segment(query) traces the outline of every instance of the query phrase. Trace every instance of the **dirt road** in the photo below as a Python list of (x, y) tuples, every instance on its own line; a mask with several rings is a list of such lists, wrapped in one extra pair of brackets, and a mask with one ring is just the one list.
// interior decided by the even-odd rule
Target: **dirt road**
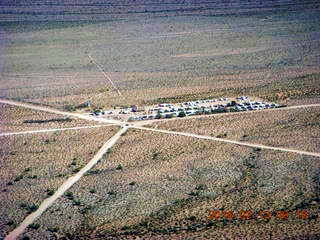
[(279, 147), (275, 147), (258, 144), (251, 143), (245, 142), (218, 138), (207, 136), (188, 133), (171, 131), (144, 127), (133, 126), (132, 128), (151, 131), (164, 133), (169, 134), (180, 135), (190, 137), (194, 137), (196, 138), (210, 140), (222, 142), (234, 144), (244, 146), (256, 148), (272, 150), (279, 151), (289, 152), (306, 155), (318, 157), (320, 157), (320, 153), (317, 153), (304, 151), (293, 149), (283, 148)]
[(107, 74), (103, 68), (95, 61), (96, 60), (92, 58), (90, 54), (87, 54), (91, 62), (95, 64), (100, 71), (102, 72), (105, 77), (111, 84), (117, 92), (119, 96), (123, 96), (122, 95), (120, 91), (112, 80)]
[(119, 121), (113, 120), (111, 120), (103, 118), (99, 118), (87, 115), (77, 113), (67, 112), (55, 109), (52, 108), (39, 105), (32, 104), (10, 100), (4, 99), (0, 99), (0, 103), (8, 104), (16, 106), (23, 107), (40, 111), (42, 111), (57, 114), (67, 116), (74, 118), (84, 119), (84, 120), (100, 122), (105, 123), (118, 124), (120, 125), (124, 123)]
[(83, 126), (76, 127), (64, 128), (48, 129), (32, 130), (28, 131), (14, 132), (0, 133), (0, 136), (4, 136), (21, 135), (25, 134), (42, 133), (51, 132), (62, 131), (73, 130), (86, 129), (97, 128), (109, 126), (114, 126), (117, 124), (108, 124), (106, 125), (101, 125)]
[(50, 197), (44, 200), (36, 211), (27, 216), (21, 224), (5, 237), (5, 240), (11, 240), (16, 239), (19, 235), (23, 233), (28, 226), (32, 223), (48, 208), (53, 204), (53, 202), (63, 195), (70, 187), (74, 184), (89, 170), (101, 159), (108, 149), (112, 147), (117, 141), (123, 133), (127, 131), (128, 127), (123, 127), (112, 137), (103, 145), (93, 158), (89, 161), (85, 167), (81, 169), (78, 173), (71, 177), (59, 187), (55, 193)]
[[(320, 157), (320, 153), (309, 152), (292, 149), (268, 146), (257, 144), (232, 140), (218, 138), (188, 133), (163, 130), (154, 128), (142, 127), (142, 124), (146, 125), (155, 122), (172, 120), (168, 119), (130, 123), (104, 119), (102, 118), (97, 118), (81, 114), (66, 112), (49, 108), (49, 107), (40, 106), (8, 100), (0, 99), (0, 103), (10, 104), (13, 105), (51, 113), (59, 114), (76, 118), (105, 123), (122, 126), (122, 127), (113, 137), (108, 140), (88, 163), (88, 164), (77, 173), (62, 184), (52, 196), (44, 200), (37, 210), (25, 218), (23, 222), (6, 237), (5, 240), (10, 240), (15, 239), (32, 223), (48, 208), (52, 205), (54, 201), (60, 197), (90, 169), (98, 162), (107, 150), (113, 146), (122, 134), (126, 132), (128, 128), (132, 128), (144, 130), (184, 136), (210, 140), (234, 144), (244, 146), (263, 149), (288, 152), (307, 155), (311, 156)], [(313, 104), (309, 105), (305, 105), (267, 110), (264, 111), (271, 111), (293, 109), (320, 106), (320, 104)], [(33, 132), (56, 131), (57, 129), (49, 129), (44, 130), (28, 131), (25, 134)], [(190, 117), (188, 118), (201, 117), (209, 117), (213, 115), (202, 115), (198, 116)], [(239, 112), (235, 113), (229, 113), (217, 114), (215, 115), (239, 114)], [(90, 126), (85, 127), (73, 127), (78, 129), (83, 128), (90, 128)], [(240, 112), (240, 114), (249, 113), (247, 112)], [(18, 134), (20, 133), (11, 133), (11, 135)]]

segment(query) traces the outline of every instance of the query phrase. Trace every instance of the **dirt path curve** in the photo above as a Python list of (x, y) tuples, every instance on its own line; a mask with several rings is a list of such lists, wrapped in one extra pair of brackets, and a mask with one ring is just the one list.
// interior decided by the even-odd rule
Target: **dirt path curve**
[(81, 114), (77, 113), (67, 112), (55, 109), (48, 107), (32, 104), (21, 102), (10, 100), (4, 99), (0, 99), (0, 103), (2, 103), (16, 106), (23, 107), (40, 111), (42, 111), (61, 115), (68, 116), (75, 118), (84, 119), (84, 120), (100, 122), (104, 123), (119, 124), (119, 125), (123, 124), (123, 122), (114, 120), (111, 120), (103, 118), (98, 118), (88, 115)]
[(114, 126), (117, 124), (107, 124), (105, 125), (98, 125), (84, 126), (74, 127), (64, 128), (48, 129), (32, 130), (28, 131), (12, 132), (0, 133), (0, 136), (4, 136), (21, 135), (27, 134), (40, 133), (53, 132), (60, 131), (75, 130), (86, 129), (97, 128), (109, 126)]
[(107, 74), (103, 68), (95, 61), (96, 60), (92, 58), (90, 54), (87, 54), (91, 62), (95, 64), (100, 71), (102, 72), (105, 77), (112, 85), (117, 92), (119, 96), (122, 96), (122, 94), (115, 84), (112, 80)]
[(282, 111), (296, 109), (305, 108), (316, 107), (320, 107), (320, 104), (310, 104), (306, 105), (290, 106), (288, 107), (276, 108), (261, 110), (249, 111), (233, 112), (221, 113), (204, 115), (200, 115), (190, 116), (182, 118), (178, 118), (160, 119), (148, 120), (136, 122), (134, 122), (135, 127), (136, 126), (141, 126), (150, 124), (158, 122), (174, 121), (177, 120), (187, 119), (202, 118), (220, 116), (228, 116), (242, 114), (247, 114), (262, 113), (272, 111)]
[(264, 145), (251, 143), (239, 141), (225, 139), (217, 138), (209, 136), (193, 134), (192, 133), (178, 132), (166, 130), (156, 129), (152, 128), (140, 127), (134, 126), (136, 127), (131, 127), (138, 129), (151, 131), (164, 133), (169, 134), (180, 135), (189, 137), (193, 137), (197, 138), (202, 139), (217, 141), (221, 142), (234, 144), (244, 146), (256, 148), (272, 150), (279, 151), (289, 152), (306, 155), (318, 157), (320, 157), (320, 153), (309, 152), (300, 150), (285, 148), (268, 146)]
[(19, 235), (23, 233), (28, 226), (32, 223), (48, 208), (59, 198), (74, 184), (89, 170), (99, 161), (109, 148), (110, 148), (115, 144), (122, 134), (127, 131), (128, 127), (123, 127), (112, 137), (102, 146), (92, 159), (88, 162), (86, 166), (82, 168), (79, 172), (65, 181), (57, 190), (52, 196), (44, 200), (36, 211), (27, 216), (22, 223), (5, 237), (5, 240), (12, 240), (16, 239)]

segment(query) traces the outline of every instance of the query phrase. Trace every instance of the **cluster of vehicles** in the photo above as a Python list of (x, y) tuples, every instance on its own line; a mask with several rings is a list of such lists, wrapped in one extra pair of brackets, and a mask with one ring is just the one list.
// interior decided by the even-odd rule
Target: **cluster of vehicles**
[(209, 103), (221, 101), (227, 101), (229, 98), (212, 99), (193, 101), (183, 103), (180, 107), (176, 107), (172, 104), (166, 103), (160, 103), (157, 107), (149, 109), (150, 115), (135, 116), (131, 116), (130, 120), (143, 120), (165, 118), (181, 117), (195, 115), (216, 113), (220, 112), (241, 111), (246, 111), (266, 109), (271, 108), (276, 108), (280, 105), (273, 103), (269, 103), (254, 101), (244, 101), (250, 99), (245, 96), (241, 96), (235, 99), (243, 103), (238, 103), (235, 101), (208, 106), (203, 103)]
[(279, 105), (274, 103), (256, 102), (243, 102), (245, 103), (240, 103), (235, 105), (234, 108), (237, 111), (245, 111), (258, 110), (271, 108), (275, 108), (279, 107)]
[[(249, 98), (246, 96), (240, 96), (234, 100), (227, 102), (229, 99), (227, 98), (211, 99), (192, 101), (185, 102), (181, 104), (175, 105), (168, 103), (163, 103), (159, 104), (155, 107), (148, 110), (149, 114), (145, 115), (134, 115), (129, 117), (129, 121), (134, 121), (154, 119), (165, 118), (183, 117), (187, 116), (205, 114), (209, 114), (222, 112), (241, 111), (246, 111), (259, 110), (271, 108), (276, 108), (280, 106), (274, 103), (270, 103), (255, 101), (249, 101)], [(109, 114), (113, 114), (113, 112), (109, 112), (97, 111), (90, 114), (98, 117), (102, 115)], [(131, 108), (120, 109), (119, 114), (128, 114), (131, 112), (136, 112)], [(222, 102), (214, 105), (209, 104), (215, 102)]]

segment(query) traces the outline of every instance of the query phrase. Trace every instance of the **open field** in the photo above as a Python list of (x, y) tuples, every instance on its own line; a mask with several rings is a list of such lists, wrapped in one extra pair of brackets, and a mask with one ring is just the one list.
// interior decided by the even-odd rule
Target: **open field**
[(42, 134), (4, 137), (0, 137), (1, 146), (0, 177), (0, 186), (1, 190), (0, 197), (1, 202), (0, 213), (0, 236), (1, 238), (11, 230), (25, 218), (27, 214), (35, 210), (38, 205), (69, 177), (85, 165), (106, 140), (114, 134), (116, 128), (112, 127), (105, 127), (98, 129), (93, 129), (74, 130), (67, 132), (58, 132)]
[[(317, 158), (285, 153), (280, 153), (190, 138), (136, 130), (129, 130), (99, 164), (70, 189), (70, 193), (58, 201), (36, 221), (40, 226), (38, 230), (30, 229), (24, 234), (37, 239), (64, 237), (75, 238), (130, 239), (135, 236), (141, 236), (145, 239), (167, 237), (175, 237), (180, 240), (195, 237), (209, 238), (214, 236), (224, 239), (233, 239), (237, 234), (251, 238), (257, 234), (262, 237), (274, 234), (275, 239), (281, 239), (286, 236), (311, 236), (320, 233), (319, 225), (314, 219), (302, 220), (297, 219), (283, 220), (273, 219), (267, 223), (260, 220), (250, 220), (251, 224), (240, 221), (212, 223), (208, 220), (209, 210), (213, 208), (237, 211), (248, 209), (256, 212), (262, 209), (272, 211), (285, 209), (291, 212), (298, 209), (306, 209), (312, 214), (317, 213), (318, 201), (318, 184), (319, 162)], [(72, 204), (71, 196), (78, 201), (77, 205)], [(279, 230), (274, 230), (277, 225)]]
[[(94, 125), (87, 121), (72, 118), (65, 116), (38, 111), (20, 107), (18, 107), (0, 103), (0, 133), (10, 132), (27, 131), (34, 130), (60, 128), (66, 128), (78, 126), (83, 126)], [(100, 123), (94, 123), (97, 125)]]
[(262, 144), (270, 146), (284, 147), (314, 152), (319, 152), (320, 146), (319, 136), (320, 132), (319, 124), (320, 118), (320, 107), (308, 107), (310, 108), (292, 109), (284, 109), (272, 111), (258, 111), (219, 116), (212, 115), (198, 118), (173, 120), (153, 123), (149, 126), (175, 131), (185, 132), (236, 140)]
[[(4, 18), (8, 14), (8, 19), (17, 17), (17, 21), (4, 21), (0, 35), (1, 64), (0, 83), (0, 97), (23, 100), (59, 107), (69, 104), (77, 105), (90, 98), (95, 106), (108, 107), (115, 105), (143, 104), (156, 102), (162, 99), (175, 102), (200, 98), (245, 95), (260, 97), (270, 101), (280, 101), (287, 104), (298, 101), (319, 101), (319, 82), (320, 76), (319, 63), (320, 49), (319, 38), (320, 26), (319, 1), (313, 1), (252, 1), (248, 4), (241, 2), (229, 5), (223, 1), (217, 1), (213, 3), (188, 1), (184, 3), (171, 1), (162, 4), (153, 2), (129, 4), (121, 2), (111, 5), (99, 4), (98, 11), (95, 4), (84, 1), (78, 1), (69, 5), (54, 4), (50, 9), (58, 9), (54, 13), (55, 19), (60, 19), (61, 7), (65, 7), (64, 21), (55, 21), (48, 15), (46, 21), (33, 22), (34, 16), (41, 20), (49, 12), (41, 6), (29, 5), (12, 5), (4, 3), (0, 6), (0, 17)], [(88, 53), (103, 67), (122, 94), (120, 98), (110, 83), (89, 59)], [(92, 14), (100, 17), (94, 21), (85, 21)], [(115, 14), (111, 14), (116, 5), (118, 9)], [(18, 14), (21, 8), (27, 8), (23, 13)], [(86, 12), (78, 10), (85, 5)], [(142, 12), (138, 11), (141, 7), (146, 9)], [(19, 21), (26, 18), (31, 21)], [(29, 7), (35, 9), (30, 12)]]

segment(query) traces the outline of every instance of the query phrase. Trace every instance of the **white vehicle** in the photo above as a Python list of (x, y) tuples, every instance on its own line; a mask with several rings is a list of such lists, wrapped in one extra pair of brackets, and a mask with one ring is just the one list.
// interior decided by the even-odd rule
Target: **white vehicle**
[(245, 100), (249, 98), (246, 96), (241, 96), (236, 98), (238, 100)]
[(196, 112), (196, 110), (188, 110), (187, 112), (186, 110), (186, 115), (189, 116), (190, 115), (194, 115)]

